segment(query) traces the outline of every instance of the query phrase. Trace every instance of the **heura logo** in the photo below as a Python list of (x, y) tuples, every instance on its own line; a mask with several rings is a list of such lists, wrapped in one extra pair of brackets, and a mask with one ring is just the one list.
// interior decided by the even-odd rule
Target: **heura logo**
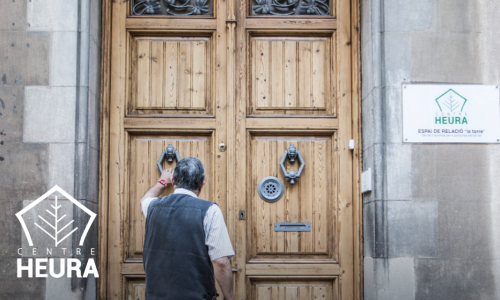
[[(16, 215), (23, 229), (27, 242), (30, 247), (29, 254), (35, 256), (43, 253), (48, 256), (55, 254), (66, 255), (72, 254), (67, 248), (58, 246), (70, 237), (78, 230), (74, 223), (63, 211), (61, 202), (56, 195), (53, 200), (49, 199), (51, 195), (58, 193), (68, 200), (64, 202), (74, 208), (80, 209), (90, 217), (79, 240), (78, 246), (75, 250), (77, 256), (81, 256), (81, 248), (89, 230), (96, 216), (96, 214), (83, 205), (62, 189), (56, 185), (46, 193), (17, 213)], [(50, 258), (27, 258), (27, 265), (23, 265), (22, 258), (17, 258), (17, 277), (20, 278), (26, 273), (29, 278), (33, 277), (34, 270), (37, 278), (47, 277), (60, 278), (66, 274), (69, 279), (74, 272), (79, 277), (87, 277), (93, 274), (97, 279), (99, 276), (94, 258), (88, 258), (83, 275), (81, 272), (81, 260), (77, 258), (59, 258), (59, 271), (56, 271), (56, 258)], [(45, 249), (40, 249), (34, 245), (30, 231), (28, 228), (26, 221), (32, 230), (40, 230), (40, 236), (46, 237), (54, 247), (50, 246)], [(25, 217), (27, 212), (31, 212), (31, 216), (36, 216), (35, 221)], [(43, 201), (50, 209), (36, 209), (45, 205), (40, 205)], [(18, 248), (18, 254), (23, 256), (23, 248)], [(91, 256), (95, 255), (95, 249), (91, 247), (90, 252)]]
[(450, 89), (435, 100), (439, 108), (440, 112), (436, 112), (435, 120), (435, 124), (468, 124), (467, 113), (463, 111), (464, 107), (468, 100), (462, 96), (452, 89)]

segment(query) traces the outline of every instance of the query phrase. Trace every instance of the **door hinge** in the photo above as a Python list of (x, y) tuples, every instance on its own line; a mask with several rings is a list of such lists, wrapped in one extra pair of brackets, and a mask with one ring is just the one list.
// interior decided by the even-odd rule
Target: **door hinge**
[(239, 213), (239, 220), (245, 220), (246, 218), (246, 214), (245, 210), (240, 210)]

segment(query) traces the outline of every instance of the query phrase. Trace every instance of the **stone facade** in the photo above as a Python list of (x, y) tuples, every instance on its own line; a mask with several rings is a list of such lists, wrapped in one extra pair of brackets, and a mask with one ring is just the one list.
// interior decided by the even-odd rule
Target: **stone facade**
[[(97, 213), (98, 189), (100, 58), (101, 1), (95, 0), (11, 0), (3, 1), (0, 14), (0, 227), (3, 233), (0, 237), (0, 259), (2, 267), (0, 274), (0, 299), (96, 299), (96, 278), (83, 279), (53, 278), (17, 278), (16, 269), (17, 249), (23, 247), (23, 256), (32, 256), (26, 253), (27, 244), (15, 214), (57, 184), (91, 210)], [(86, 248), (80, 258), (85, 261), (90, 247), (97, 247), (97, 222), (94, 222), (86, 240)], [(87, 221), (87, 217), (71, 210), (66, 212), (74, 221), (74, 227), (79, 227)], [(74, 247), (75, 241), (67, 240), (69, 250)]]
[(500, 285), (499, 184), (500, 145), (491, 144), (404, 144), (402, 134), (402, 83), (460, 83), (499, 84), (500, 64), (497, 57), (500, 53), (500, 2), (487, 0), (362, 0), (362, 81), (363, 169), (373, 169), (374, 191), (364, 195), (364, 283), (365, 299), (500, 299)]

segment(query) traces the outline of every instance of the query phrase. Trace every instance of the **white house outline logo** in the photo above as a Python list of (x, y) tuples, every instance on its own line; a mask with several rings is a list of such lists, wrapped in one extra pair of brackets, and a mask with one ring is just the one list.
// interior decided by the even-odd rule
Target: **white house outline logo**
[[(90, 219), (86, 226), (84, 231), (80, 239), (79, 246), (83, 246), (83, 243), (88, 232), (96, 216), (96, 214), (90, 210), (71, 196), (61, 188), (56, 185), (55, 186), (22, 210), (15, 214), (20, 222), (27, 239), (29, 246), (33, 246), (32, 239), (25, 222), (23, 218), (23, 215), (55, 192), (58, 192), (64, 196), (75, 205), (81, 209), (90, 216)], [(50, 205), (54, 209), (56, 213), (54, 214), (47, 210), (51, 215), (55, 217), (56, 222), (55, 226), (52, 225), (40, 216), (37, 216), (45, 222), (55, 229), (56, 234), (53, 236), (46, 231), (39, 225), (36, 222), (35, 225), (42, 229), (48, 235), (55, 240), (55, 244), (56, 246), (65, 239), (78, 229), (78, 228), (73, 229), (72, 231), (63, 238), (59, 240), (57, 238), (58, 230), (57, 223), (63, 219), (66, 215), (58, 219), (57, 212), (61, 205), (57, 206), (57, 196), (55, 200), (55, 205)], [(61, 229), (58, 231), (60, 232), (68, 226), (73, 223), (74, 219), (68, 223)]]

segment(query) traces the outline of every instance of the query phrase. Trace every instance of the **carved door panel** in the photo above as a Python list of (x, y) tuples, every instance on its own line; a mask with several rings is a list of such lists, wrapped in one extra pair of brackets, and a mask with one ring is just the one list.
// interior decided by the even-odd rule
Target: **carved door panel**
[[(162, 168), (175, 167), (176, 157), (158, 162), (167, 148), (176, 150), (181, 157), (196, 156), (205, 164), (207, 184), (201, 197), (218, 203), (223, 212), (236, 253), (232, 260), (236, 299), (354, 299), (354, 240), (352, 153), (347, 146), (352, 137), (351, 80), (351, 9), (349, 1), (331, 0), (131, 0), (111, 2), (110, 106), (103, 114), (109, 122), (108, 166), (105, 170), (106, 188), (101, 200), (105, 203), (101, 228), (105, 268), (101, 282), (101, 297), (105, 299), (144, 299), (145, 285), (142, 261), (145, 221), (138, 202), (147, 189), (155, 183), (160, 174), (158, 163)], [(301, 153), (295, 161), (285, 153), (294, 148)], [(277, 177), (272, 181), (261, 183), (268, 176)], [(277, 191), (282, 195), (266, 202)]]

